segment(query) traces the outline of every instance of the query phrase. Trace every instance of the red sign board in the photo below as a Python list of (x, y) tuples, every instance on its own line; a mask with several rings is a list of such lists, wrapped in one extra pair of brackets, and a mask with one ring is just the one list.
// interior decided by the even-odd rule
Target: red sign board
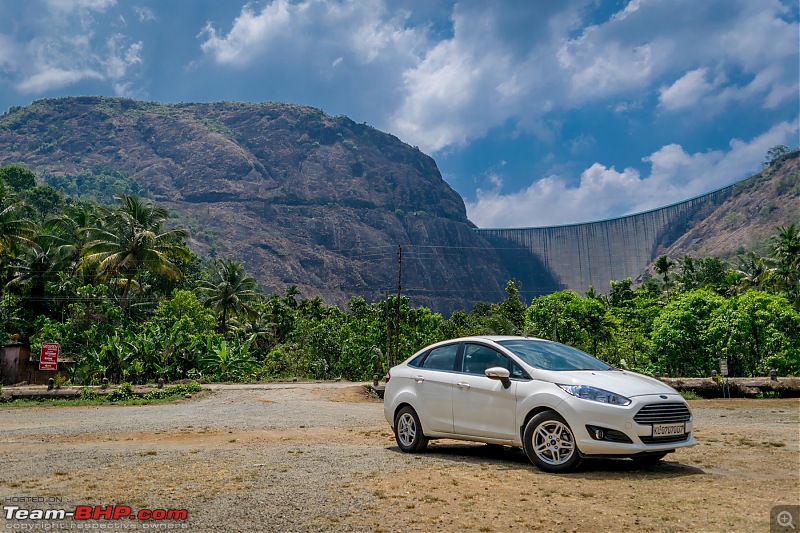
[(39, 366), (39, 370), (44, 370), (57, 371), (57, 365), (60, 346), (56, 343), (43, 343), (41, 347), (41, 352)]

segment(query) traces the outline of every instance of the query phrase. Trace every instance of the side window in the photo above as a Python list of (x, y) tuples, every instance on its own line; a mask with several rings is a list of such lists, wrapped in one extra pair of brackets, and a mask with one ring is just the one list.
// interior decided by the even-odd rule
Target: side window
[(427, 354), (427, 352), (424, 352), (416, 357), (408, 363), (409, 366), (418, 367), (419, 367), (422, 361), (425, 357)]
[(501, 367), (510, 370), (510, 378), (529, 379), (528, 374), (516, 363), (504, 355), (490, 348), (484, 346), (467, 344), (465, 347), (462, 366), (464, 373), (477, 374), (484, 375), (486, 368), (497, 367)]
[(463, 372), (473, 374), (477, 374), (484, 375), (486, 368), (497, 367), (502, 367), (510, 370), (511, 363), (507, 357), (490, 348), (480, 345), (466, 344), (463, 359)]
[(422, 368), (429, 369), (453, 371), (459, 346), (458, 343), (437, 348), (430, 351), (422, 363)]
[(531, 379), (528, 375), (519, 365), (512, 361), (511, 362), (511, 368), (510, 373), (511, 373), (510, 377), (512, 378), (527, 379)]

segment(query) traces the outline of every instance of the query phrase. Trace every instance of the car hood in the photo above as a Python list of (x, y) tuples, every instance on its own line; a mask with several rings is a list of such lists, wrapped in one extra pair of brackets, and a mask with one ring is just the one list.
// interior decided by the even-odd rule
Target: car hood
[(675, 389), (653, 378), (632, 372), (626, 371), (587, 371), (573, 371), (547, 372), (546, 380), (558, 384), (583, 385), (595, 387), (628, 397), (657, 394), (679, 394)]

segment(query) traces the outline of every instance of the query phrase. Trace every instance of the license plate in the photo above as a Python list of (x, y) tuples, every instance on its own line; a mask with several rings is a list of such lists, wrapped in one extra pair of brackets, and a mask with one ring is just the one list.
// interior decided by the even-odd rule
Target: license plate
[(685, 434), (685, 423), (673, 423), (671, 424), (654, 424), (652, 427), (652, 437), (663, 437), (670, 436), (681, 435)]

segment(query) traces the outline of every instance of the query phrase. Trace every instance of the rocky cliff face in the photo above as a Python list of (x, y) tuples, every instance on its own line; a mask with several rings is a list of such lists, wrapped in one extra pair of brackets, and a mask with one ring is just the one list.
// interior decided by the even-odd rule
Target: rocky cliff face
[(397, 290), (398, 246), (403, 246), (403, 287), (414, 305), (425, 305), (441, 311), (470, 307), (475, 301), (500, 299), (509, 275), (489, 243), (473, 231), (460, 196), (445, 183), (432, 159), (394, 137), (344, 117), (329, 117), (316, 108), (276, 103), (255, 104), (225, 103), (164, 105), (126, 99), (82, 97), (38, 101), (0, 116), (0, 165), (19, 161), (38, 173), (75, 174), (98, 165), (127, 172), (159, 202), (182, 214), (181, 222), (200, 228), (206, 239), (194, 238), (189, 243), (197, 252), (242, 260), (268, 292), (296, 284), (304, 297), (320, 295), (329, 303), (342, 304), (355, 293), (373, 301)]

